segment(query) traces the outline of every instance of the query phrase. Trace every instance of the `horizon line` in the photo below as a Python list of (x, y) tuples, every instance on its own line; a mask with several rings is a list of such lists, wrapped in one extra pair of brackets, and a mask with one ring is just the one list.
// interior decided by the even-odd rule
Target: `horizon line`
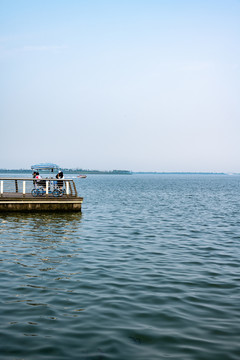
[[(75, 168), (71, 168), (59, 167), (63, 170), (71, 172), (71, 171), (76, 172), (90, 172), (107, 173), (122, 172), (134, 174), (214, 174), (235, 175), (236, 175), (240, 174), (240, 173), (236, 172), (226, 171), (218, 171), (220, 172), (214, 171), (140, 171), (136, 171), (119, 169), (107, 170), (87, 169)], [(12, 169), (6, 168), (0, 168), (0, 172), (5, 171), (23, 171), (32, 172), (32, 170), (31, 169), (21, 168), (10, 168)]]

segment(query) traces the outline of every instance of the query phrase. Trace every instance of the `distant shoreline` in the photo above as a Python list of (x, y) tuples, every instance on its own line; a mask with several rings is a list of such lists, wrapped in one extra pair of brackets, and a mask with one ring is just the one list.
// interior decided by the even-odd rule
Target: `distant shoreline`
[(239, 175), (239, 173), (233, 173), (215, 172), (133, 172), (133, 174), (141, 174), (164, 175)]
[[(65, 173), (84, 175), (132, 175), (136, 174), (143, 175), (193, 175), (240, 175), (239, 173), (209, 172), (135, 172), (127, 170), (112, 170), (108, 171), (94, 170), (74, 169), (70, 169), (62, 168), (62, 171)], [(30, 169), (0, 169), (0, 173), (21, 173), (32, 174), (32, 170)]]
[[(131, 175), (132, 173), (131, 171), (125, 170), (116, 170), (106, 171), (94, 170), (74, 169), (61, 168), (62, 171), (67, 174), (67, 173), (83, 175), (82, 174), (101, 174), (122, 175)], [(32, 171), (34, 170), (28, 169), (0, 169), (0, 173), (21, 173), (32, 174)]]

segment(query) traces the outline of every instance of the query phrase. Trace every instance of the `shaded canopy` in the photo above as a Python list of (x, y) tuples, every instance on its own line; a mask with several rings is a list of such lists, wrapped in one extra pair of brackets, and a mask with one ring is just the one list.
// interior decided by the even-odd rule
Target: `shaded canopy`
[(56, 164), (50, 163), (39, 163), (41, 164), (36, 164), (31, 166), (31, 169), (34, 170), (45, 170), (53, 172), (54, 170), (58, 170), (59, 168), (60, 167)]

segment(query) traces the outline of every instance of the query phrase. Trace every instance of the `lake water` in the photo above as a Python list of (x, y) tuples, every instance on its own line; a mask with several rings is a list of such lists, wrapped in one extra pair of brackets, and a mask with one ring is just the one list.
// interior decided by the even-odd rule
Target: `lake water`
[(240, 176), (210, 175), (135, 175), (129, 176), (93, 175), (83, 179), (75, 179), (79, 195), (85, 197), (81, 214), (16, 214), (0, 215), (0, 358), (5, 360), (60, 360), (64, 359), (99, 360), (157, 360), (161, 359), (188, 360), (240, 360)]

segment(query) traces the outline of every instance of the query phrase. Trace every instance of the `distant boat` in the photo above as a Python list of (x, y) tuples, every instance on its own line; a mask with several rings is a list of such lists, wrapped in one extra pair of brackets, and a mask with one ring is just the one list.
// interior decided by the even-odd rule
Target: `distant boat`
[(79, 175), (76, 177), (81, 178), (86, 178), (88, 176), (84, 175)]

